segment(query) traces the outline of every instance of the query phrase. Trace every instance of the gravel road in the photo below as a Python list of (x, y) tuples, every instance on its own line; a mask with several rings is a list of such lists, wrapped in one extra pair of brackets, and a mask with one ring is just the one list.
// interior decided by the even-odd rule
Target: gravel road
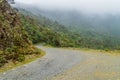
[(50, 48), (39, 46), (37, 46), (45, 51), (46, 51), (46, 55), (43, 57), (33, 62), (17, 68), (15, 69), (10, 70), (4, 73), (1, 73), (0, 76), (0, 80), (120, 80), (120, 56), (113, 56), (105, 54), (99, 53), (89, 53), (81, 51), (75, 50), (66, 49), (54, 48)]

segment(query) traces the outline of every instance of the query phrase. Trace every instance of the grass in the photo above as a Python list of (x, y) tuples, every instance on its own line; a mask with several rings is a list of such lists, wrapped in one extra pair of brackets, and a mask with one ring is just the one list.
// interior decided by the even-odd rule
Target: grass
[(14, 68), (16, 68), (23, 65), (27, 64), (36, 60), (40, 58), (45, 55), (45, 52), (41, 50), (41, 53), (39, 54), (26, 55), (25, 57), (25, 61), (21, 62), (12, 63), (14, 62), (12, 61), (10, 61), (2, 67), (0, 69), (0, 73), (4, 73), (6, 71), (10, 70)]
[(84, 48), (72, 48), (73, 50), (77, 50), (84, 51), (90, 53), (101, 53), (111, 55), (120, 56), (120, 50), (107, 50), (109, 51), (96, 49)]
[[(100, 53), (109, 55), (120, 56), (120, 50), (106, 50), (108, 51), (104, 50), (96, 49), (84, 48), (80, 48), (66, 47), (58, 47), (64, 49), (77, 50), (89, 53)], [(56, 47), (48, 45), (44, 45), (44, 47), (48, 47), (49, 49), (49, 47), (53, 48), (57, 48)]]
[(69, 49), (75, 50), (79, 50), (84, 52), (91, 53), (98, 54), (98, 53), (107, 55), (112, 56), (120, 56), (120, 50), (107, 50), (109, 51), (96, 49), (84, 48), (71, 48)]

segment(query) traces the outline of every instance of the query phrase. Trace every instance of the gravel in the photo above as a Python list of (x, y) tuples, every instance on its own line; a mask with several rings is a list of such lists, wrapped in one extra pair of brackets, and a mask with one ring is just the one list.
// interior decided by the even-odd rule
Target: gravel
[(46, 53), (47, 54), (43, 57), (31, 63), (27, 64), (23, 66), (21, 66), (15, 69), (7, 71), (7, 72), (0, 74), (0, 80), (45, 80), (54, 76), (55, 76), (60, 73), (65, 72), (63, 71), (67, 70), (75, 65), (76, 65), (80, 62), (81, 62), (86, 58), (83, 56), (86, 56), (78, 51), (72, 50), (61, 49), (57, 48), (48, 48), (40, 46), (36, 46), (39, 48), (43, 49)]
[(46, 50), (46, 55), (43, 57), (31, 63), (27, 64), (23, 66), (21, 66), (12, 70), (10, 70), (4, 73), (0, 74), (0, 80), (120, 80), (120, 56), (119, 56), (104, 54), (100, 52), (90, 52), (75, 50), (66, 49), (56, 48), (50, 48), (39, 46), (36, 47), (43, 49), (45, 52)]

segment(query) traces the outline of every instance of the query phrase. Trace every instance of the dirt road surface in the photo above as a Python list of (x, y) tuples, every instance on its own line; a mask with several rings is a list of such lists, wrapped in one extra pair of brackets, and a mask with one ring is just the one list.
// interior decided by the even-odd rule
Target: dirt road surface
[(120, 80), (120, 56), (116, 56), (105, 54), (99, 52), (99, 53), (86, 52), (78, 50), (65, 49), (59, 48), (51, 48), (39, 46), (36, 47), (43, 49), (46, 53), (47, 54), (43, 57), (33, 62), (22, 66), (8, 71), (0, 74), (0, 80)]

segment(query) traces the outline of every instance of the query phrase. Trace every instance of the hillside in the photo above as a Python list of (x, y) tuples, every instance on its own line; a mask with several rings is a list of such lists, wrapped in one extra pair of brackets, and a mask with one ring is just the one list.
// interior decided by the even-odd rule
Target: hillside
[(13, 10), (6, 0), (0, 0), (0, 67), (2, 66), (10, 60), (14, 61), (13, 62), (17, 61), (21, 61), (25, 60), (25, 55), (36, 53), (37, 53), (35, 46), (34, 48), (31, 41), (29, 40), (28, 35), (24, 29), (20, 21), (20, 18), (19, 18), (17, 13)]
[(59, 22), (55, 21), (52, 20), (48, 18), (43, 16), (39, 13), (40, 14), (32, 14), (35, 12), (31, 12), (27, 10), (19, 8), (17, 8), (19, 12), (21, 15), (21, 20), (23, 25), (24, 25), (25, 29), (28, 33), (30, 38), (33, 42), (34, 43), (40, 43), (38, 42), (49, 44), (53, 46), (62, 47), (80, 47), (85, 48), (102, 49), (107, 50), (111, 49), (109, 50), (119, 49), (120, 47), (120, 39), (114, 36), (107, 34), (100, 33), (95, 31), (88, 28), (86, 28), (84, 27), (85, 30), (81, 29), (80, 30), (77, 28), (70, 28), (60, 24)]
[(25, 29), (28, 33), (29, 37), (32, 41), (34, 43), (43, 43), (58, 47), (65, 47), (72, 46), (71, 44), (73, 43), (70, 37), (70, 35), (68, 35), (69, 31), (62, 25), (57, 22), (55, 22), (45, 17), (41, 16), (42, 15), (37, 16), (31, 13), (24, 10), (19, 9), (19, 12), (21, 16), (20, 15), (22, 24), (22, 26), (23, 24)]
[(114, 36), (120, 38), (119, 34), (120, 30), (119, 25), (120, 27), (120, 22), (119, 24), (120, 19), (120, 15), (118, 14), (100, 14), (102, 15), (96, 14), (91, 14), (87, 13), (89, 14), (86, 13), (86, 14), (81, 11), (73, 10), (66, 10), (66, 12), (63, 8), (63, 10), (54, 10), (54, 9), (52, 10), (40, 8), (28, 5), (22, 4), (22, 5), (21, 7), (21, 3), (16, 3), (18, 4), (14, 6), (17, 8), (22, 8), (29, 11), (30, 12), (36, 15), (42, 15), (48, 18), (54, 20), (52, 21), (56, 21), (63, 25), (67, 27), (71, 30), (75, 32), (82, 33), (86, 33), (87, 31), (91, 31), (91, 32), (93, 31), (101, 34), (105, 34)]
[(120, 8), (120, 0), (0, 0), (0, 80), (120, 80)]
[[(120, 48), (120, 43), (119, 30), (120, 32), (119, 23), (119, 15), (91, 15), (85, 14), (81, 12), (79, 12), (75, 10), (70, 10), (65, 11), (59, 10), (48, 10), (40, 8), (37, 8), (33, 6), (28, 5), (24, 5), (23, 3), (22, 7), (20, 3), (16, 3), (18, 4), (12, 7), (14, 7), (21, 11), (22, 14), (33, 19), (35, 19), (35, 22), (39, 22), (37, 24), (43, 27), (43, 28), (46, 27), (50, 29), (50, 28), (55, 30), (51, 32), (58, 32), (58, 30), (60, 30), (59, 32), (63, 32), (61, 33), (67, 35), (67, 38), (68, 42), (63, 42), (65, 43), (65, 45), (69, 47), (74, 47), (91, 48), (96, 49), (113, 50), (117, 49), (118, 51)], [(58, 22), (56, 23), (62, 25), (63, 30), (60, 25), (59, 28), (58, 28), (58, 24), (56, 27), (54, 23), (54, 22)], [(61, 37), (60, 42), (62, 38), (63, 40), (64, 38), (65, 37)], [(27, 15), (25, 14), (26, 12), (27, 10)], [(21, 9), (24, 9), (22, 12)], [(51, 41), (48, 43), (51, 44)], [(67, 44), (69, 44), (70, 45), (66, 45)], [(51, 40), (53, 39), (48, 39)], [(56, 29), (57, 27), (58, 29)], [(26, 30), (27, 32), (27, 29)], [(56, 40), (56, 37), (55, 38)]]

